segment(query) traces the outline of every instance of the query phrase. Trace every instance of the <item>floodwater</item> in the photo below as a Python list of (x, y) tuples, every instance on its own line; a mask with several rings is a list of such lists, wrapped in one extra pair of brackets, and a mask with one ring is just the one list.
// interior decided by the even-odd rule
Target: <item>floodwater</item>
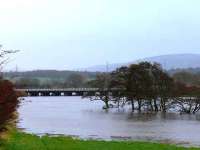
[(130, 108), (122, 109), (114, 108), (108, 111), (101, 109), (105, 105), (100, 101), (91, 101), (87, 99), (81, 99), (81, 97), (28, 97), (23, 100), (18, 109), (19, 117), (17, 127), (28, 133), (33, 133), (39, 135), (47, 134), (58, 135), (77, 136), (81, 138), (86, 138), (110, 140), (145, 140), (158, 141), (188, 146), (192, 145), (195, 146), (200, 146), (200, 115), (182, 115), (175, 113), (162, 114), (160, 113), (131, 113)]

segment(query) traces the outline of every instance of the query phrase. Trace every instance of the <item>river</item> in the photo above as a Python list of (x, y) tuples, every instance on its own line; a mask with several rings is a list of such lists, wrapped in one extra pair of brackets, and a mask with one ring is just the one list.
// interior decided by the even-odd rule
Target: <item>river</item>
[(81, 97), (26, 97), (21, 103), (18, 109), (19, 118), (18, 119), (17, 127), (28, 133), (33, 133), (39, 135), (49, 134), (54, 135), (66, 135), (89, 139), (118, 140), (145, 140), (158, 141), (177, 144), (187, 146), (193, 145), (196, 146), (200, 146), (200, 115), (182, 115), (175, 113), (169, 113), (165, 114), (157, 113), (131, 113), (130, 108), (122, 109), (113, 108), (108, 111), (103, 110), (102, 108), (104, 104), (100, 101), (91, 101), (87, 99), (81, 99)]

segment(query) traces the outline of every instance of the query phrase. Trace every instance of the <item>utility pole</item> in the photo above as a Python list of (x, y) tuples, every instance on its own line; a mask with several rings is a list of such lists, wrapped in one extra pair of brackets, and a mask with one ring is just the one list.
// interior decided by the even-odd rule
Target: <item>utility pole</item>
[(16, 64), (15, 72), (18, 73), (18, 66)]
[(105, 80), (105, 89), (108, 89), (109, 75), (109, 64), (110, 63), (106, 62), (106, 67)]

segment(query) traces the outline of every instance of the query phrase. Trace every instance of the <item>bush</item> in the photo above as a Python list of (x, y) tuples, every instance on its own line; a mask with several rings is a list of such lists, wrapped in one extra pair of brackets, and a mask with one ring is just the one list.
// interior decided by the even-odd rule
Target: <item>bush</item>
[(5, 80), (0, 80), (0, 131), (2, 130), (4, 126), (7, 122), (8, 121), (13, 117), (13, 113), (14, 113), (17, 107), (18, 103), (18, 101), (16, 93), (15, 93), (13, 84), (9, 81)]

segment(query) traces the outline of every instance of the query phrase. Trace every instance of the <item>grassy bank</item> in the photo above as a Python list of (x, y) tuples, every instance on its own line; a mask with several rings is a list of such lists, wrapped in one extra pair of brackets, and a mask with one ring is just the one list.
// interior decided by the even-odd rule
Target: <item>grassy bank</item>
[[(3, 150), (187, 150), (187, 148), (175, 147), (177, 146), (169, 145), (152, 143), (142, 142), (118, 142), (110, 141), (112, 142), (98, 141), (90, 141), (76, 140), (66, 137), (52, 137), (44, 136), (40, 138), (40, 137), (33, 135), (23, 133), (14, 131), (15, 132), (10, 132), (4, 140), (1, 140), (1, 144), (0, 149)], [(200, 149), (190, 148), (188, 149), (195, 150), (200, 150)]]

